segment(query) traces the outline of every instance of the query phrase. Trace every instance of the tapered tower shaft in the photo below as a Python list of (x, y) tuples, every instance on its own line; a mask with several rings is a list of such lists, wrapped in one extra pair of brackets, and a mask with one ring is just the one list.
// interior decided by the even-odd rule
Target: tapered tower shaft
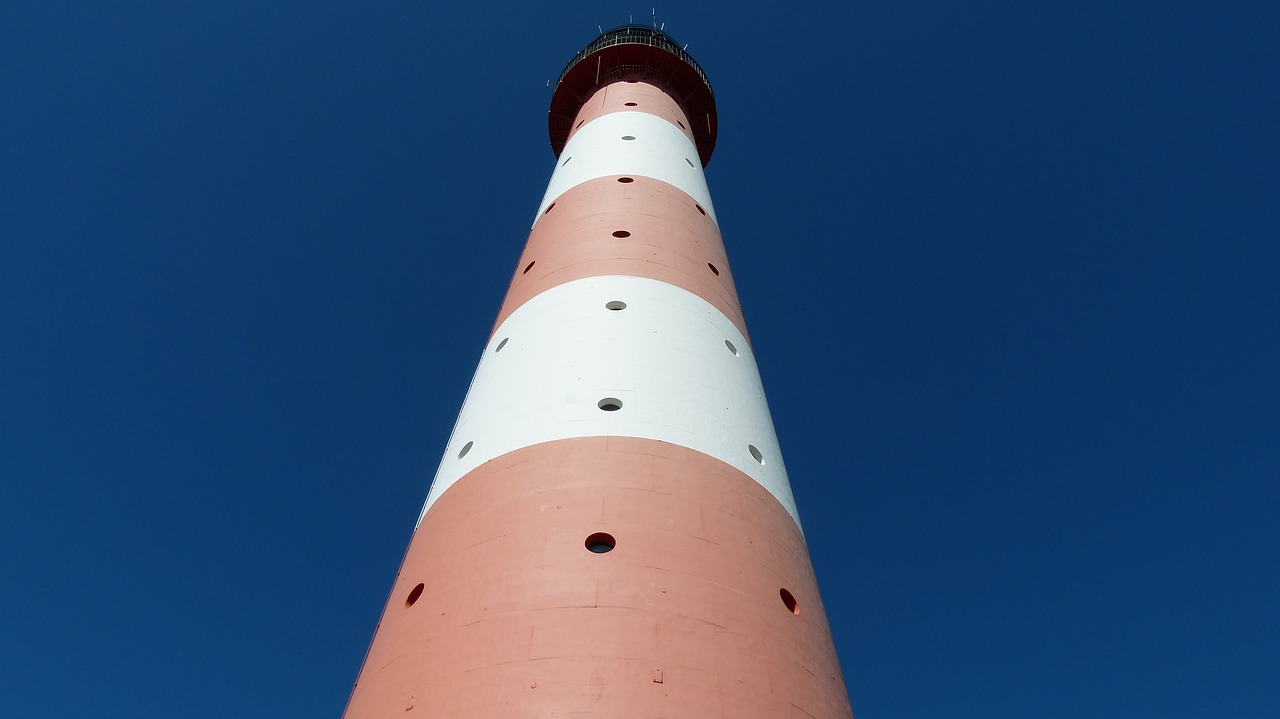
[(703, 172), (716, 140), (715, 102), (702, 70), (667, 36), (651, 27), (628, 26), (605, 33), (573, 59), (556, 86), (549, 123), (557, 164), (347, 708), (348, 719), (409, 715), (454, 719), (510, 717), (834, 718), (852, 715)]

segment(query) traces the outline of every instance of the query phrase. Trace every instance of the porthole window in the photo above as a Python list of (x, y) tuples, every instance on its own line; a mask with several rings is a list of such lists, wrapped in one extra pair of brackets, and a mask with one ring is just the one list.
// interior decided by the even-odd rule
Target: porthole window
[(763, 455), (757, 447), (753, 445), (748, 445), (749, 452), (755, 461), (761, 465), (765, 465), (765, 461)]
[(410, 607), (414, 605), (422, 595), (425, 587), (423, 583), (418, 583), (410, 592), (407, 596), (405, 602), (406, 607)]
[(724, 343), (727, 349), (735, 356), (740, 355), (736, 347), (730, 340), (726, 339)]
[(602, 399), (598, 403), (598, 408), (607, 412), (614, 412), (619, 410), (623, 407), (621, 400), (615, 398), (607, 397)]
[(794, 615), (800, 615), (800, 608), (796, 599), (786, 588), (781, 588), (779, 592), (780, 597), (786, 609)]
[(712, 263), (708, 263), (708, 267), (714, 275), (719, 276), (720, 272), (716, 266)]
[(634, 178), (628, 177), (622, 177), (618, 178), (618, 183), (628, 184), (634, 182)]
[(500, 352), (507, 344), (510, 338), (505, 338), (495, 347), (495, 353)]
[(468, 441), (460, 450), (457, 455), (458, 459), (461, 459), (465, 457), (473, 447), (473, 441)]
[(616, 546), (616, 541), (612, 535), (605, 533), (594, 533), (586, 538), (584, 545), (591, 552), (595, 554), (603, 554), (612, 551)]
[(612, 233), (612, 236), (616, 238), (626, 238), (631, 236), (631, 232), (624, 230), (617, 230)]
[(627, 141), (632, 141), (636, 139), (636, 136), (626, 135), (621, 137), (622, 140)]
[(527, 274), (532, 268), (536, 263), (536, 261), (532, 261), (526, 265), (521, 274)]
[(616, 300), (614, 301), (610, 301), (605, 304), (606, 309), (613, 311), (620, 311), (626, 309), (627, 305), (625, 302)]

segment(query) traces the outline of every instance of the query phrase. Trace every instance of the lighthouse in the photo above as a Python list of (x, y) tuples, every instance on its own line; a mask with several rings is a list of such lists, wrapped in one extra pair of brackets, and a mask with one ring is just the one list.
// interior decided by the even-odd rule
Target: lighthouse
[(547, 123), (556, 165), (432, 485), (345, 711), (346, 718), (637, 717), (767, 719), (853, 716), (703, 170), (716, 146), (717, 116), (713, 91), (703, 70), (668, 34), (648, 25), (627, 25), (603, 33), (572, 58), (555, 84)]

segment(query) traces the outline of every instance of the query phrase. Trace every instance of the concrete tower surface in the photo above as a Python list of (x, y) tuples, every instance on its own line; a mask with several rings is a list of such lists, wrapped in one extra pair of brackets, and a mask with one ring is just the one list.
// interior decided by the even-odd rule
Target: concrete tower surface
[(628, 25), (604, 33), (573, 58), (557, 81), (548, 124), (557, 164), (348, 704), (347, 719), (417, 716), (447, 719), (497, 719), (502, 717), (847, 718), (852, 714), (703, 172), (715, 145), (717, 121), (713, 92), (702, 70), (669, 36), (652, 26)]

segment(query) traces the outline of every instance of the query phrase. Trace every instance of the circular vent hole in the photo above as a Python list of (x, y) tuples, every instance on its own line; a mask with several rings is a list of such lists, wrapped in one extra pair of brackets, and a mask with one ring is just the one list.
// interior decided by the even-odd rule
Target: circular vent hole
[(527, 274), (532, 268), (536, 263), (536, 261), (532, 261), (526, 265), (521, 274)]
[(473, 441), (469, 441), (459, 450), (457, 457), (460, 459), (466, 456), (473, 447)]
[(628, 177), (620, 177), (617, 182), (621, 183), (626, 184), (634, 182), (634, 178)]
[(714, 275), (719, 276), (720, 272), (716, 266), (712, 263), (708, 263), (708, 266)]
[(415, 604), (421, 596), (425, 588), (423, 583), (418, 583), (410, 592), (407, 596), (405, 603), (406, 607), (409, 607)]
[(629, 107), (633, 107), (637, 106), (637, 103), (633, 102), (627, 102), (623, 105)]
[(738, 356), (738, 351), (735, 345), (731, 341), (726, 339), (724, 343), (727, 348), (734, 356)]
[(682, 129), (686, 129), (682, 122), (678, 120), (677, 121), (677, 125)]
[(636, 136), (626, 135), (621, 137), (622, 140), (627, 141), (632, 141), (636, 139)]
[(765, 462), (762, 454), (758, 448), (753, 445), (748, 445), (748, 449), (751, 455), (756, 462), (764, 466)]
[(552, 202), (544, 211), (544, 215), (548, 213), (555, 207), (556, 203)]
[(572, 158), (573, 157), (567, 157), (562, 164), (562, 167), (568, 164)]
[(616, 544), (614, 537), (606, 533), (594, 533), (587, 538), (584, 544), (589, 551), (596, 554), (601, 554), (610, 552), (615, 548)]
[(598, 401), (598, 408), (607, 412), (613, 412), (622, 408), (622, 401), (616, 398), (608, 397)]
[(581, 121), (575, 126), (575, 129), (581, 128), (585, 121), (585, 120)]
[(510, 338), (504, 338), (500, 342), (495, 349), (495, 353), (501, 351), (507, 344)]
[(706, 209), (702, 208), (700, 204), (695, 204), (696, 209), (703, 215), (707, 215)]
[(685, 158), (686, 163), (692, 168), (696, 168), (693, 163), (689, 158)]
[(605, 306), (608, 310), (617, 311), (624, 310), (627, 306), (625, 302), (616, 300), (614, 301), (610, 301), (605, 304)]
[(800, 615), (800, 610), (799, 606), (793, 595), (785, 588), (781, 588), (779, 594), (785, 607), (794, 615)]
[(612, 236), (616, 238), (626, 238), (631, 236), (631, 232), (624, 230), (617, 230), (612, 233)]

